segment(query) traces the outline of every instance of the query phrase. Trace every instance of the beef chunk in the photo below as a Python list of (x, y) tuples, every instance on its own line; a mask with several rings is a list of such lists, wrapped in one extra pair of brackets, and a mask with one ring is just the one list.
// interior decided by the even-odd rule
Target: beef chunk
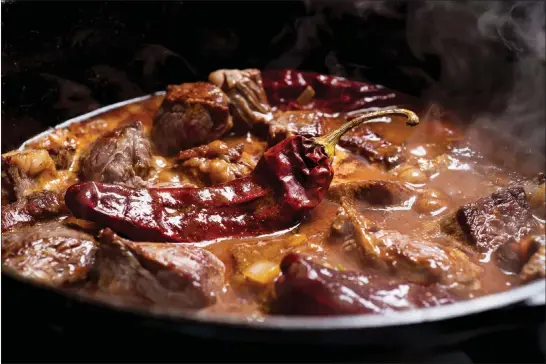
[(220, 138), (231, 129), (233, 123), (229, 113), (228, 98), (219, 88), (209, 83), (199, 82), (195, 83), (186, 83), (179, 85), (169, 85), (164, 99), (154, 118), (152, 133), (152, 139), (157, 149), (165, 155), (172, 155), (182, 150), (203, 144)]
[(354, 241), (364, 263), (368, 266), (373, 266), (385, 272), (395, 275), (401, 275), (410, 281), (418, 283), (430, 284), (430, 283), (475, 285), (479, 283), (478, 278), (481, 273), (481, 269), (471, 261), (469, 257), (457, 248), (442, 244), (435, 243), (421, 239), (411, 238), (395, 231), (381, 230), (372, 222), (363, 217), (351, 204), (342, 202), (343, 212), (352, 226), (352, 233), (354, 237)]
[(545, 244), (545, 236), (527, 236), (517, 242), (509, 242), (499, 247), (494, 254), (495, 259), (498, 266), (507, 271), (515, 273), (519, 273), (523, 267), (540, 247), (540, 246)]
[(3, 234), (2, 239), (2, 256), (3, 266), (13, 270), (24, 277), (37, 280), (46, 284), (61, 285), (83, 280), (87, 277), (94, 260), (96, 249), (96, 243), (91, 235), (69, 228), (59, 222), (50, 222)]
[[(357, 240), (364, 261), (372, 262), (378, 266), (383, 267), (394, 274), (401, 274), (409, 280), (419, 283), (427, 283), (438, 282), (446, 285), (461, 284), (477, 286), (481, 270), (478, 265), (474, 264), (467, 255), (457, 248), (424, 240), (414, 239), (394, 231), (381, 230), (371, 236), (372, 245), (364, 244), (363, 234), (357, 233)], [(381, 252), (378, 256), (371, 255), (369, 247), (373, 247), (374, 252)]]
[(151, 162), (152, 156), (150, 143), (144, 134), (144, 127), (140, 120), (132, 123), (125, 125), (103, 135), (91, 144), (88, 151), (81, 161), (81, 168), (80, 173), (82, 180), (102, 182), (105, 183), (119, 183), (137, 187), (142, 186), (151, 169)]
[(275, 283), (275, 298), (272, 304), (272, 313), (295, 315), (333, 315), (379, 313), (385, 313), (415, 308), (436, 306), (454, 302), (454, 298), (446, 291), (436, 285), (424, 286), (403, 282), (378, 275), (355, 272), (338, 271), (319, 265), (300, 255), (292, 253), (285, 256), (281, 264), (282, 275)]
[(52, 191), (41, 191), (25, 197), (18, 201), (10, 204), (3, 207), (1, 213), (2, 232), (37, 222), (38, 221), (52, 218), (69, 212), (65, 205), (63, 195)]
[(97, 257), (98, 286), (103, 291), (122, 296), (139, 296), (146, 300), (157, 304), (187, 308), (201, 308), (214, 304), (223, 287), (225, 268), (222, 262), (213, 254), (203, 249), (184, 245), (157, 243), (136, 243), (120, 238), (109, 229), (104, 229), (101, 234), (101, 245)]
[(546, 245), (541, 245), (537, 251), (533, 255), (530, 259), (523, 267), (519, 275), (520, 279), (525, 282), (528, 282), (537, 279), (546, 277), (545, 267), (546, 261), (545, 257), (546, 249), (545, 251)]
[(176, 168), (180, 169), (194, 181), (200, 185), (210, 186), (231, 181), (237, 178), (248, 176), (254, 168), (257, 163), (252, 158), (244, 153), (242, 144), (235, 147), (230, 147), (224, 142), (218, 140), (205, 145), (185, 150), (180, 153), (176, 159)]
[(238, 129), (247, 130), (249, 129), (258, 134), (266, 134), (273, 116), (262, 82), (261, 73), (258, 69), (248, 69), (242, 70), (230, 69), (222, 69), (214, 72), (209, 75), (209, 81), (219, 87), (229, 96), (230, 102), (230, 109), (234, 119), (234, 123)]
[(74, 160), (77, 144), (75, 136), (66, 128), (62, 128), (60, 129), (56, 129), (46, 136), (33, 143), (29, 144), (29, 147), (36, 149), (46, 149), (53, 160), (58, 170), (62, 170), (69, 169), (72, 165)]
[[(345, 203), (362, 202), (369, 205), (386, 207), (387, 206), (400, 205), (410, 200), (414, 193), (408, 188), (394, 181), (380, 180), (369, 180), (365, 181), (355, 181), (337, 184), (330, 187), (328, 191), (328, 198), (340, 204)], [(331, 228), (332, 235), (337, 238), (340, 237), (346, 239), (351, 237), (354, 231), (351, 220), (343, 208), (340, 208), (338, 214), (332, 223)]]
[(32, 149), (21, 151), (13, 151), (2, 155), (2, 204), (12, 202), (22, 198), (33, 192), (39, 186), (42, 181), (55, 177), (56, 173), (56, 169), (55, 164), (46, 150)]
[(401, 163), (404, 159), (404, 150), (403, 146), (394, 144), (376, 133), (364, 125), (353, 129), (343, 136), (340, 140), (339, 145), (367, 159), (372, 163), (381, 164), (388, 168), (391, 168)]
[(489, 196), (463, 206), (456, 212), (455, 219), (457, 225), (448, 221), (443, 223), (445, 231), (449, 233), (461, 234), (471, 243), (475, 245), (482, 252), (493, 250), (509, 242), (517, 243), (522, 238), (538, 229), (538, 224), (534, 219), (525, 197), (525, 190), (520, 187), (511, 187), (505, 189), (501, 189)]
[(382, 180), (368, 180), (366, 181), (357, 181), (338, 184), (330, 187), (328, 191), (328, 198), (339, 203), (343, 200), (351, 200), (362, 201), (372, 205), (383, 205), (383, 206), (400, 204), (410, 199), (415, 194), (410, 189), (394, 181)]
[(302, 135), (306, 137), (316, 137), (324, 134), (324, 128), (326, 123), (328, 123), (328, 118), (332, 118), (332, 117), (324, 113), (316, 111), (296, 110), (298, 111), (286, 111), (275, 114), (275, 118), (270, 122), (268, 138), (269, 145), (273, 145), (292, 135)]

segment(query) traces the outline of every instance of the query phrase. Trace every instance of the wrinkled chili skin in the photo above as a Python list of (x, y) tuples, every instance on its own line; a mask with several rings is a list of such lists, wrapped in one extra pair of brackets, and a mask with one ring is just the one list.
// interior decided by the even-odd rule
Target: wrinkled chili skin
[(262, 235), (293, 226), (309, 211), (318, 205), (324, 197), (333, 177), (333, 170), (329, 159), (321, 146), (304, 137), (296, 136), (288, 138), (267, 151), (251, 176), (238, 179), (228, 183), (206, 188), (134, 188), (118, 185), (87, 182), (74, 185), (67, 190), (65, 197), (66, 205), (74, 216), (107, 226), (116, 232), (136, 241), (179, 242), (191, 242), (212, 240), (218, 238)]
[(350, 271), (340, 271), (323, 266), (304, 256), (294, 253), (290, 253), (284, 256), (280, 266), (282, 274), (275, 282), (275, 298), (271, 306), (273, 314), (298, 315), (349, 315), (379, 313), (384, 314), (403, 310), (437, 306), (456, 302), (456, 297), (443, 287), (436, 285), (427, 286), (409, 283), (389, 277), (374, 274), (370, 272), (366, 273)]
[(236, 234), (238, 229), (259, 228), (252, 217), (253, 206), (252, 201), (270, 194), (270, 190), (262, 188), (249, 177), (244, 177), (228, 184), (205, 188), (131, 188), (126, 186), (91, 182), (82, 183), (71, 186), (65, 194), (66, 205), (74, 216), (99, 223), (133, 240), (166, 242), (208, 240), (224, 235)]
[[(345, 112), (374, 107), (383, 107), (412, 105), (412, 110), (416, 110), (416, 106), (419, 107), (417, 100), (408, 95), (374, 84), (350, 80), (340, 77), (300, 71), (292, 69), (284, 70), (270, 70), (262, 71), (262, 81), (269, 101), (271, 105), (281, 110), (317, 109), (327, 112)], [(316, 91), (313, 101), (301, 106), (296, 100), (308, 85)]]
[(293, 136), (282, 141), (266, 151), (258, 163), (253, 173), (254, 179), (263, 185), (269, 184), (273, 189), (280, 206), (281, 214), (295, 215), (298, 219), (318, 205), (325, 196), (333, 178), (334, 172), (330, 160), (326, 154), (324, 148), (308, 138), (301, 136)]

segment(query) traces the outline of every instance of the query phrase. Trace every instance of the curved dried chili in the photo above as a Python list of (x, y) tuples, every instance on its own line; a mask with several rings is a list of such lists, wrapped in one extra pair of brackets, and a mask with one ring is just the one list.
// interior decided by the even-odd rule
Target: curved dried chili
[(75, 217), (100, 223), (136, 241), (167, 241), (190, 242), (229, 237), (254, 236), (269, 233), (295, 225), (308, 212), (317, 206), (323, 199), (333, 178), (332, 162), (335, 145), (343, 133), (366, 120), (385, 115), (400, 114), (408, 117), (408, 124), (413, 125), (418, 122), (417, 116), (410, 111), (398, 109), (368, 113), (358, 117), (326, 136), (314, 139), (301, 136), (289, 137), (266, 151), (250, 177), (240, 178), (228, 183), (206, 188), (131, 188), (119, 185), (90, 182), (75, 184), (68, 189), (65, 196), (66, 205)]

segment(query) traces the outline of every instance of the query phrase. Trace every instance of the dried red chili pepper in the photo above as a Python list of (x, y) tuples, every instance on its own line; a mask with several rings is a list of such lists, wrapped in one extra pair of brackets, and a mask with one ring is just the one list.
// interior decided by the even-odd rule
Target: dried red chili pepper
[(266, 151), (250, 177), (240, 178), (228, 183), (206, 188), (133, 188), (117, 185), (88, 182), (73, 185), (66, 192), (65, 203), (74, 216), (108, 226), (114, 231), (137, 241), (172, 241), (185, 242), (202, 241), (228, 237), (255, 236), (291, 227), (298, 223), (304, 215), (317, 206), (325, 196), (333, 177), (332, 161), (336, 144), (343, 133), (366, 120), (393, 114), (401, 114), (407, 117), (409, 126), (417, 124), (419, 118), (412, 112), (401, 108), (367, 113), (352, 120), (327, 136), (313, 139), (300, 136), (289, 137)]
[[(394, 106), (406, 108), (410, 106), (413, 111), (421, 112), (424, 105), (418, 99), (402, 93), (373, 83), (350, 80), (345, 78), (291, 69), (284, 70), (266, 70), (261, 72), (263, 86), (266, 92), (269, 104), (281, 110), (293, 110), (310, 109), (328, 112), (347, 112), (361, 109), (390, 107)], [(307, 87), (311, 87), (315, 93), (311, 102), (302, 105), (296, 101)]]

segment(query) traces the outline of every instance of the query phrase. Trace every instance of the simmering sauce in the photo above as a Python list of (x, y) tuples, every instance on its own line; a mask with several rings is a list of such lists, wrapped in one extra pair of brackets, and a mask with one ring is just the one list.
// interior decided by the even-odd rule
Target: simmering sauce
[[(472, 284), (453, 285), (458, 299), (466, 299), (508, 290), (523, 283), (518, 274), (501, 269), (495, 260), (491, 251), (481, 252), (463, 239), (453, 237), (442, 229), (441, 222), (453, 215), (461, 206), (490, 195), (499, 189), (514, 185), (526, 186), (534, 217), (544, 231), (544, 222), (540, 202), (534, 203), (531, 197), (538, 185), (531, 178), (491, 162), (481, 153), (479, 139), (467, 142), (463, 128), (446, 120), (425, 117), (417, 127), (409, 128), (402, 117), (387, 117), (382, 122), (368, 126), (375, 134), (396, 145), (405, 144), (405, 160), (392, 168), (374, 162), (338, 145), (333, 165), (334, 177), (330, 190), (346, 183), (372, 180), (393, 181), (410, 191), (401, 201), (390, 204), (371, 204), (357, 199), (353, 207), (364, 218), (384, 230), (395, 231), (414, 239), (434, 241), (459, 249), (480, 270)], [(314, 261), (339, 271), (376, 272), (361, 256), (354, 235), (336, 235), (334, 227), (341, 206), (339, 201), (329, 195), (296, 227), (267, 236), (192, 243), (187, 244), (207, 249), (222, 261), (226, 269), (224, 287), (215, 304), (205, 308), (205, 312), (222, 312), (256, 318), (268, 313), (270, 300), (274, 293), (274, 280), (281, 275), (278, 265), (285, 254), (293, 252), (312, 257)], [(141, 121), (147, 135), (151, 133), (153, 118), (164, 97), (160, 95), (106, 112), (83, 122), (71, 124), (65, 128), (73, 135), (77, 153), (70, 168), (53, 178), (41, 180), (36, 190), (62, 191), (78, 181), (78, 160), (94, 140), (111, 130), (134, 121)], [(222, 168), (215, 172), (211, 169), (197, 173), (192, 168), (181, 168), (176, 156), (164, 156), (154, 151), (151, 171), (147, 182), (152, 185), (190, 185), (200, 187), (207, 185), (201, 174), (226, 173)], [(242, 152), (249, 165), (254, 165), (268, 146), (264, 140), (249, 133), (241, 136), (229, 135), (220, 139), (231, 148), (242, 145)], [(76, 284), (72, 288), (84, 294), (98, 294), (105, 299), (109, 296), (98, 292), (93, 284)], [(271, 264), (267, 275), (260, 266), (260, 279), (254, 279), (248, 269), (255, 263), (260, 262)], [(27, 144), (26, 148), (47, 148), (48, 139), (63, 131), (56, 130), (50, 135)], [(335, 129), (344, 121), (332, 112), (325, 127), (326, 131)], [(403, 273), (394, 273), (403, 280)], [(283, 104), (280, 95), (277, 103)]]

